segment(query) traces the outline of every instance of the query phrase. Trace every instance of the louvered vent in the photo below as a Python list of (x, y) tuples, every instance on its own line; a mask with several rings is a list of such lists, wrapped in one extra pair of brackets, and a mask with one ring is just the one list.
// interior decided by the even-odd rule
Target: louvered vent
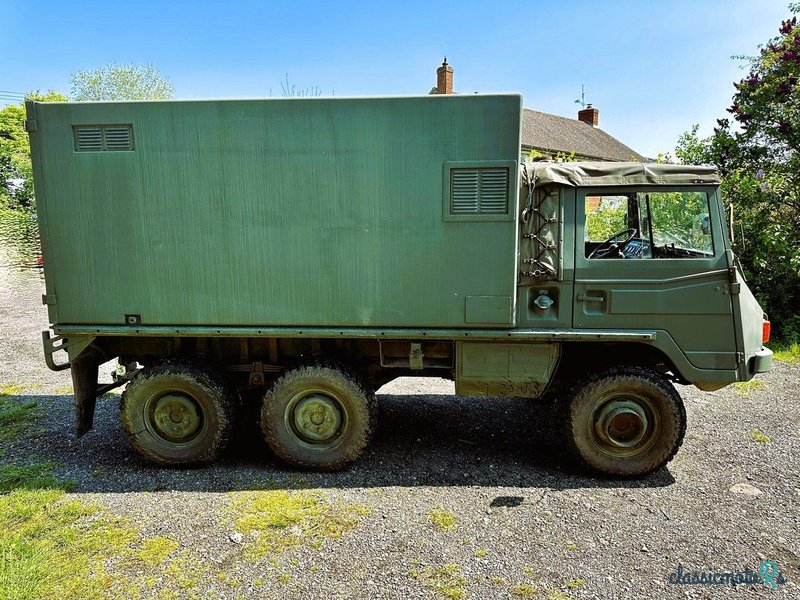
[(451, 172), (451, 214), (456, 215), (481, 214), (507, 214), (508, 208), (508, 168), (453, 168)]
[(128, 124), (121, 125), (82, 125), (73, 127), (75, 150), (83, 152), (110, 151), (133, 151), (133, 143), (132, 126)]

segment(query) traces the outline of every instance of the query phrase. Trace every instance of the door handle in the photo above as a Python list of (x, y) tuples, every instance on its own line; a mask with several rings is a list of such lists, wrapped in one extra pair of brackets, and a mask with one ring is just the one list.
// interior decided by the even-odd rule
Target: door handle
[(596, 296), (580, 293), (576, 296), (578, 301), (591, 302), (604, 302), (605, 298), (602, 296)]

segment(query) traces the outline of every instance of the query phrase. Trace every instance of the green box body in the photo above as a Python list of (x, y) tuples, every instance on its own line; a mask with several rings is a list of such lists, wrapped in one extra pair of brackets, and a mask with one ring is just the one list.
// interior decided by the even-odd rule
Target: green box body
[[(492, 327), (513, 325), (516, 278), (516, 215), (521, 101), (519, 95), (449, 97), (31, 104), (32, 142), (51, 322), (59, 324), (123, 325), (131, 314), (143, 325), (225, 326), (436, 327)], [(443, 178), (443, 164), (504, 168), (507, 175), (506, 213), (450, 217)]]

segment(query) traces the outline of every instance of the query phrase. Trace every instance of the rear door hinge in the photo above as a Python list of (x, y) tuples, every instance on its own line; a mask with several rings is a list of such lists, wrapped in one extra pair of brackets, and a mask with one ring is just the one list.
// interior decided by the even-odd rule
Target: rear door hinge
[(53, 294), (43, 294), (42, 297), (42, 304), (45, 305), (54, 305), (57, 303), (56, 296)]
[(29, 120), (25, 120), (25, 130), (28, 132), (35, 132), (38, 130), (37, 121), (34, 119), (27, 119)]

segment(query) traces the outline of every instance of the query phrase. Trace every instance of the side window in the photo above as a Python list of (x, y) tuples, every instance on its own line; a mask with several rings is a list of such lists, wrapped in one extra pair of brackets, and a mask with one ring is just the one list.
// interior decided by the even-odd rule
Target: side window
[(709, 215), (709, 198), (704, 191), (649, 191), (620, 194), (586, 195), (585, 200), (585, 256), (590, 259), (625, 259), (708, 258), (714, 254)]

